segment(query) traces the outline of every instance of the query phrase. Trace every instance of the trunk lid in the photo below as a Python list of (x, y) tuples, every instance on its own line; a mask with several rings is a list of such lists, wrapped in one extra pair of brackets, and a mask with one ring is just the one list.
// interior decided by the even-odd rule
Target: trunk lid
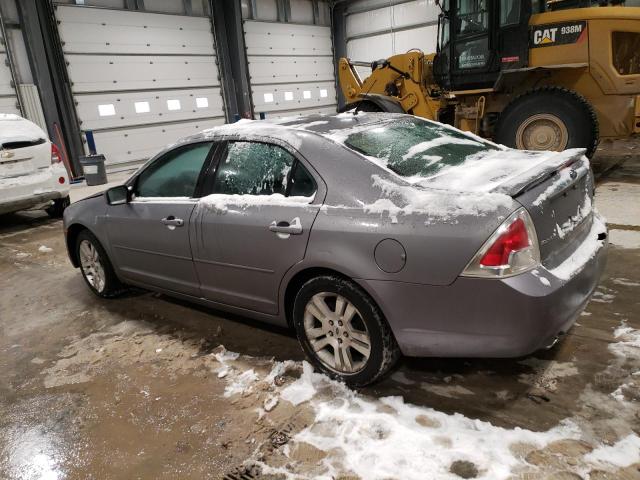
[(526, 208), (534, 223), (540, 246), (541, 259), (546, 268), (554, 268), (569, 256), (588, 234), (592, 223), (592, 208), (594, 181), (589, 162), (586, 158), (582, 149), (573, 149), (562, 152), (538, 152), (508, 150), (489, 151), (469, 159), (457, 166), (443, 169), (441, 173), (420, 182), (421, 186), (451, 190), (502, 193), (509, 195)]
[(49, 142), (45, 133), (35, 124), (16, 115), (0, 115), (0, 178), (11, 178), (31, 174), (49, 166), (51, 162)]

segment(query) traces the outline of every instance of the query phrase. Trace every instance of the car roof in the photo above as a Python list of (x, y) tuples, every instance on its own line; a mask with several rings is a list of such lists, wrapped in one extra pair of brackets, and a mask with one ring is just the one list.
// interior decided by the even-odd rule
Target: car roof
[(302, 138), (306, 133), (310, 132), (329, 137), (341, 131), (378, 123), (408, 116), (403, 114), (360, 112), (356, 114), (347, 112), (335, 115), (324, 115), (318, 114), (303, 116), (282, 118), (278, 119), (256, 120), (242, 119), (235, 123), (220, 125), (181, 139), (178, 144), (207, 140), (224, 137), (267, 137), (286, 141), (296, 138)]

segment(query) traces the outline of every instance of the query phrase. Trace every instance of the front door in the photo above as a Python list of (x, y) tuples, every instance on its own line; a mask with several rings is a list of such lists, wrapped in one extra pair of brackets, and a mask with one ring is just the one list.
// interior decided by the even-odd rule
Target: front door
[(289, 151), (282, 146), (269, 143), (237, 141), (228, 143), (221, 155), (210, 190), (211, 194), (201, 199), (194, 216), (199, 224), (192, 244), (196, 269), (201, 281), (201, 292), (204, 297), (215, 302), (269, 314), (278, 313), (278, 294), (280, 283), (287, 270), (303, 259), (310, 231), (323, 199), (318, 194), (318, 183), (310, 173), (308, 168)]
[(154, 161), (137, 176), (131, 185), (133, 192), (132, 200), (126, 204), (110, 206), (107, 215), (108, 233), (117, 269), (123, 280), (157, 287), (184, 294), (199, 296), (199, 282), (192, 258), (190, 243), (190, 223), (197, 200), (194, 196), (198, 182), (212, 146), (212, 142), (202, 142), (176, 148)]

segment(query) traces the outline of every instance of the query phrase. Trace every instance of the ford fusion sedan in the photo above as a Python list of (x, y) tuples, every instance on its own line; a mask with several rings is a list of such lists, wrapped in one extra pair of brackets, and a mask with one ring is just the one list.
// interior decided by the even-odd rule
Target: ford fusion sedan
[(71, 205), (64, 214), (64, 225), (70, 258), (94, 294), (111, 298), (129, 284), (294, 329), (308, 358), (318, 369), (355, 387), (371, 383), (390, 370), (400, 355), (452, 357), (516, 357), (553, 345), (572, 325), (596, 287), (606, 259), (607, 228), (592, 207), (593, 179), (588, 161), (579, 149), (560, 153), (515, 151), (446, 126), (407, 115), (347, 113), (334, 116), (313, 116), (274, 123), (247, 121), (218, 127), (184, 139), (157, 155), (121, 186)]
[(59, 150), (42, 129), (28, 120), (13, 114), (0, 114), (0, 214), (35, 208), (44, 208), (51, 217), (61, 217), (64, 210), (69, 203), (69, 181), (67, 172), (62, 162)]

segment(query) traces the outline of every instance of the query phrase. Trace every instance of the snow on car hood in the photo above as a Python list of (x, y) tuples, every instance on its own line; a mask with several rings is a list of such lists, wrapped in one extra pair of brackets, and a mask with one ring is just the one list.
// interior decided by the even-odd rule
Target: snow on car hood
[(48, 137), (46, 133), (39, 127), (28, 120), (13, 114), (0, 114), (0, 144), (11, 142), (28, 141), (34, 141), (40, 139), (47, 139)]
[(560, 152), (540, 152), (509, 149), (505, 150), (485, 151), (467, 157), (464, 162), (458, 165), (445, 167), (432, 177), (413, 177), (408, 180), (412, 183), (424, 187), (463, 192), (487, 192), (502, 193), (511, 195), (515, 194), (537, 179), (549, 173), (557, 171), (561, 167), (581, 159), (589, 164), (584, 155), (584, 149), (571, 149)]

